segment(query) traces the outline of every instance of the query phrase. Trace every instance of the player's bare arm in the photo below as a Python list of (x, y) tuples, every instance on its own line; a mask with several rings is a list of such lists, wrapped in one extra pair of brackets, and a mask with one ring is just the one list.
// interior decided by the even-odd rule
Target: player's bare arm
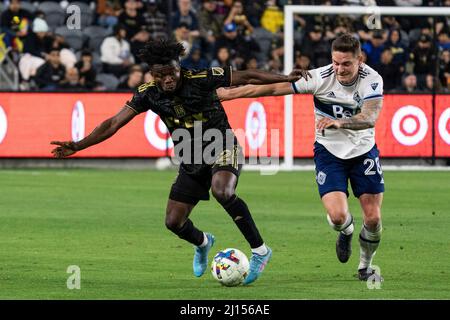
[(101, 142), (109, 138), (117, 132), (122, 127), (136, 116), (136, 112), (128, 106), (125, 106), (114, 116), (104, 121), (98, 126), (86, 137), (79, 142), (69, 141), (52, 141), (51, 144), (59, 146), (52, 150), (52, 152), (55, 158), (64, 158), (72, 155), (79, 151)]
[(288, 76), (259, 70), (234, 71), (232, 74), (231, 85), (233, 86), (251, 84), (256, 85), (260, 85), (278, 83), (289, 82), (293, 82), (297, 81), (302, 78), (305, 78), (309, 75), (307, 70), (294, 69)]
[[(291, 82), (283, 82), (264, 85), (256, 85), (250, 84), (243, 86), (235, 88), (218, 88), (217, 91), (218, 96), (221, 101), (230, 100), (240, 98), (249, 98), (267, 96), (279, 96), (286, 95), (295, 93), (292, 86)], [(309, 77), (311, 79), (311, 74), (306, 70), (298, 69), (294, 69), (288, 77), (295, 79), (299, 77), (304, 78), (307, 82)]]
[(317, 123), (315, 127), (319, 130), (323, 130), (327, 128), (332, 128), (337, 129), (339, 128), (355, 130), (362, 130), (374, 127), (377, 120), (379, 116), (380, 111), (382, 107), (382, 99), (378, 99), (374, 100), (371, 100), (364, 103), (360, 113), (350, 118), (340, 119), (321, 118)]
[(230, 89), (222, 88), (217, 88), (217, 94), (220, 100), (224, 101), (229, 100), (240, 98), (249, 98), (267, 96), (278, 96), (291, 94), (295, 93), (290, 82), (283, 82), (282, 83), (278, 83), (266, 85), (247, 85)]

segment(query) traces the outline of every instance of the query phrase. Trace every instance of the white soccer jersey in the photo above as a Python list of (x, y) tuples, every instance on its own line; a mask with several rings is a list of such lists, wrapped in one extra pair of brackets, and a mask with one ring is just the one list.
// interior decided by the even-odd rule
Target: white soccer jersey
[[(383, 81), (381, 76), (372, 68), (364, 64), (362, 64), (359, 70), (359, 76), (353, 84), (347, 85), (343, 85), (337, 80), (332, 64), (323, 67), (310, 70), (312, 77), (307, 81), (303, 78), (292, 84), (296, 93), (311, 93), (314, 97), (314, 104), (316, 121), (324, 117), (328, 117), (333, 119), (348, 118), (359, 113), (364, 102), (373, 99), (381, 99), (383, 96)], [(374, 128), (362, 130), (338, 129), (325, 129), (322, 133), (316, 130), (315, 137), (317, 142), (325, 146), (327, 150), (337, 157), (343, 159), (350, 159), (368, 152), (375, 145), (375, 132)]]

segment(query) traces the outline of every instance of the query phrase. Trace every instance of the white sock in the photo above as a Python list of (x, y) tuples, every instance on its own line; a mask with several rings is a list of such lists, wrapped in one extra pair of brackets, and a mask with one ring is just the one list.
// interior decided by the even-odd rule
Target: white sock
[(266, 246), (264, 242), (262, 245), (256, 248), (253, 248), (251, 249), (252, 253), (255, 253), (259, 255), (266, 255), (268, 251), (267, 247)]
[(353, 233), (354, 229), (353, 218), (351, 214), (349, 212), (346, 217), (346, 219), (344, 223), (340, 225), (337, 225), (333, 223), (329, 215), (327, 215), (327, 219), (330, 225), (334, 230), (339, 231), (346, 235), (349, 235)]
[(381, 237), (382, 228), (381, 223), (375, 228), (375, 230), (370, 232), (364, 224), (361, 230), (359, 239), (360, 247), (360, 261), (358, 269), (362, 269), (370, 267), (374, 256), (376, 253), (376, 249), (378, 248)]
[(205, 233), (203, 231), (204, 238), (202, 244), (198, 247), (205, 247), (208, 243), (208, 239)]

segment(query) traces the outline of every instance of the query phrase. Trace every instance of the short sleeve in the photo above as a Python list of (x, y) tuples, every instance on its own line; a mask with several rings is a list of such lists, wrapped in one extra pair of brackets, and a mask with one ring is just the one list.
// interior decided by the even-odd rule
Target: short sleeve
[(231, 66), (229, 67), (224, 68), (218, 67), (213, 67), (207, 70), (207, 80), (208, 86), (212, 89), (216, 89), (220, 87), (228, 87), (231, 85), (231, 81), (232, 71)]
[(128, 100), (125, 105), (134, 111), (138, 114), (145, 112), (151, 109), (152, 107), (151, 99), (149, 97), (147, 92), (149, 89), (149, 84), (144, 84), (137, 88), (132, 97), (131, 100)]
[(382, 99), (383, 97), (383, 80), (381, 76), (377, 74), (377, 75), (366, 79), (364, 86), (361, 88), (362, 98), (365, 102), (366, 101), (374, 99)]
[(297, 81), (292, 83), (292, 86), (295, 93), (310, 93), (314, 94), (317, 90), (319, 86), (319, 79), (320, 75), (317, 68), (309, 71), (312, 77), (307, 79), (306, 81), (303, 77)]

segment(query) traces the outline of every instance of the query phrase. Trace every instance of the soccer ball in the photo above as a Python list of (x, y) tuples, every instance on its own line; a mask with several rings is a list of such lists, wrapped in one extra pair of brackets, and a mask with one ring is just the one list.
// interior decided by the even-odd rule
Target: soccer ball
[(249, 263), (248, 259), (245, 254), (241, 251), (237, 249), (233, 248), (228, 248), (217, 253), (212, 261), (211, 270), (213, 277), (220, 283), (225, 286), (237, 286), (241, 284), (247, 275), (249, 270)]

